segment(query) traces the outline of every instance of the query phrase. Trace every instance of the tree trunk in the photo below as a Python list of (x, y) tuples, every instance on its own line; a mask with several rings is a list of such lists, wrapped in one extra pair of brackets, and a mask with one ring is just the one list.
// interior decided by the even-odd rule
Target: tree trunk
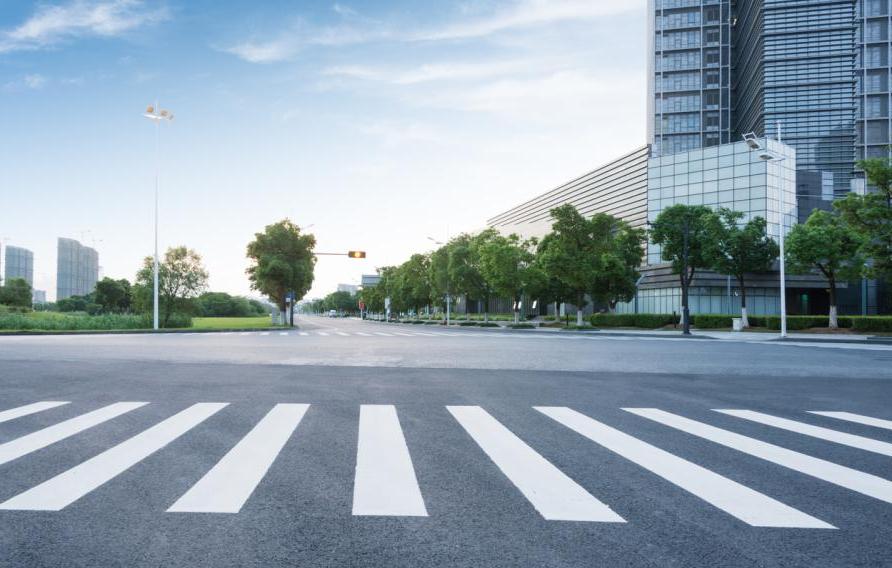
[(583, 311), (581, 306), (583, 299), (583, 294), (577, 294), (577, 327), (583, 327)]
[(520, 299), (519, 297), (515, 297), (514, 302), (514, 324), (518, 324), (519, 322), (520, 310)]
[(836, 291), (835, 278), (830, 278), (829, 281), (829, 329), (838, 329), (837, 304)]
[(680, 278), (681, 286), (681, 323), (683, 327), (686, 327), (687, 322), (686, 321), (688, 301), (688, 284), (686, 276), (683, 272)]
[(743, 276), (738, 276), (738, 283), (740, 288), (741, 298), (741, 312), (742, 328), (748, 328), (749, 326), (747, 311), (746, 291), (745, 284), (745, 280)]

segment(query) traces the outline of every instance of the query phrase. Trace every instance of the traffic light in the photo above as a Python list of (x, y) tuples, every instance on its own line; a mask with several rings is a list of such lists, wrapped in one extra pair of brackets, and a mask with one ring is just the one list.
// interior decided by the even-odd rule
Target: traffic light
[(366, 252), (364, 251), (348, 251), (348, 257), (358, 259), (362, 259), (366, 258)]

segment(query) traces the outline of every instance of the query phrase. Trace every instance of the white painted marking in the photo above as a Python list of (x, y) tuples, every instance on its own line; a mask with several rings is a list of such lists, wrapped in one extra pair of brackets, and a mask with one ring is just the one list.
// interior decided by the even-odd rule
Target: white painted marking
[(382, 336), (392, 337), (392, 335), (388, 333), (379, 332), (375, 332), (375, 335)]
[(425, 505), (415, 474), (408, 448), (401, 428), (395, 407), (391, 405), (361, 405), (352, 514), (359, 516), (427, 516)]
[(414, 336), (412, 334), (400, 332), (394, 332), (394, 334), (398, 336), (410, 337)]
[(356, 334), (360, 336), (371, 337), (371, 334), (363, 332), (356, 332)]
[(447, 406), (448, 410), (481, 448), (545, 519), (552, 520), (609, 522), (626, 522), (622, 518), (549, 462), (479, 406)]
[(282, 336), (287, 336), (290, 334), (287, 332), (279, 332), (279, 335)]
[(836, 528), (824, 522), (734, 481), (631, 436), (566, 407), (533, 407), (538, 411), (591, 440), (648, 470), (727, 513), (752, 526), (794, 528)]
[(892, 430), (892, 420), (888, 420), (877, 418), (846, 412), (809, 411), (810, 413), (823, 416), (851, 422), (885, 429)]
[(167, 445), (227, 405), (229, 403), (197, 403), (148, 429), (102, 453), (0, 504), (0, 510), (35, 510), (58, 511), (76, 501)]
[(338, 331), (338, 332), (335, 333), (340, 336), (349, 336), (349, 334), (347, 333)]
[(260, 335), (263, 336), (269, 336), (270, 334), (270, 332), (261, 332)]
[(111, 404), (15, 439), (0, 445), (0, 464), (4, 464), (77, 434), (83, 431), (147, 404), (146, 402), (120, 402)]
[(892, 482), (874, 475), (856, 470), (778, 446), (653, 408), (624, 408), (624, 410), (705, 439), (799, 472), (892, 504)]
[(715, 409), (715, 411), (747, 420), (824, 440), (892, 457), (892, 444), (861, 436), (846, 433), (822, 427), (748, 410), (726, 409)]
[(238, 335), (244, 336), (251, 335), (251, 333), (249, 332), (242, 332)]
[(0, 412), (0, 423), (6, 422), (11, 420), (29, 415), (68, 404), (68, 401), (43, 401), (17, 407)]
[(309, 404), (277, 404), (216, 465), (169, 508), (170, 512), (238, 513), (265, 475), (309, 408)]
[(299, 335), (302, 336), (307, 336), (310, 334), (307, 332), (299, 332)]
[(322, 336), (329, 336), (329, 333), (325, 332), (323, 332), (319, 331), (318, 333), (317, 331), (317, 335)]

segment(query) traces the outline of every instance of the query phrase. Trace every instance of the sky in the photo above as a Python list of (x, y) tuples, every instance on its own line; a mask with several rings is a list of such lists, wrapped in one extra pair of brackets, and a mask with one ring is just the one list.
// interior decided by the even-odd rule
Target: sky
[[(103, 276), (131, 279), (153, 246), (153, 193), (156, 162), (160, 168), (160, 247), (187, 245), (203, 256), (211, 290), (254, 296), (245, 273), (247, 243), (267, 225), (287, 217), (316, 235), (318, 252), (367, 251), (367, 260), (320, 256), (310, 297), (320, 297), (381, 267), (398, 263), (460, 232), (482, 229), (488, 218), (645, 144), (646, 32), (645, 0), (477, 0), (422, 2), (415, 0), (257, 1), (197, 0), (56, 0), (34, 3), (11, 0), (0, 3), (0, 241), (35, 251), (35, 287), (55, 296), (56, 237), (72, 237), (98, 249)], [(156, 161), (155, 129), (142, 113), (153, 102), (175, 114), (173, 122), (160, 126), (160, 153)]]

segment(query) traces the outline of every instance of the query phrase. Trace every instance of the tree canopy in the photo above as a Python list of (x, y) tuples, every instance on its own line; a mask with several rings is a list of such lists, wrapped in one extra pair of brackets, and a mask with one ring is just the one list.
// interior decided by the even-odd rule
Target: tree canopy
[[(207, 287), (208, 274), (203, 265), (201, 256), (195, 251), (184, 246), (170, 247), (159, 264), (159, 301), (160, 323), (162, 327), (166, 327), (172, 314), (176, 312), (191, 312), (193, 299), (200, 295)], [(149, 298), (141, 300), (139, 304), (151, 306), (151, 296), (153, 288), (153, 257), (148, 256), (144, 258), (143, 266), (137, 274), (138, 293)]]
[(316, 241), (312, 234), (302, 234), (300, 228), (289, 220), (285, 220), (266, 226), (264, 232), (255, 234), (255, 239), (247, 245), (247, 256), (252, 263), (246, 271), (249, 276), (251, 287), (267, 296), (284, 312), (286, 308), (286, 298), (291, 291), (295, 293), (295, 302), (306, 295), (313, 283), (316, 258), (313, 253)]

